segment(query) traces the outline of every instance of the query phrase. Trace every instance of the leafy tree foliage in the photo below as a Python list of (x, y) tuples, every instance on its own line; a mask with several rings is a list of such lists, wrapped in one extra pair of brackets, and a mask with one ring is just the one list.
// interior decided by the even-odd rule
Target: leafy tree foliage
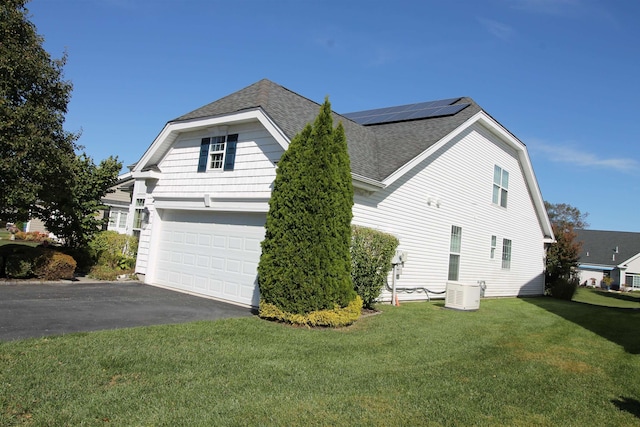
[(101, 204), (100, 200), (117, 181), (117, 176), (123, 165), (116, 158), (110, 157), (97, 165), (85, 153), (74, 157), (66, 166), (68, 173), (59, 180), (65, 184), (66, 191), (43, 196), (39, 204), (33, 210), (43, 219), (48, 230), (64, 241), (67, 246), (74, 248), (83, 247), (90, 241), (94, 233), (98, 232), (107, 219), (98, 219), (95, 214), (99, 210), (105, 208)]
[(98, 228), (99, 223), (94, 216), (101, 198), (114, 183), (121, 166), (117, 159), (109, 158), (96, 166), (86, 154), (76, 155), (78, 135), (65, 131), (63, 125), (72, 89), (71, 83), (63, 80), (63, 67), (67, 58), (52, 59), (43, 47), (43, 39), (29, 20), (25, 0), (3, 0), (0, 4), (0, 219), (14, 222), (27, 220), (31, 215), (40, 217), (49, 229), (73, 248), (83, 245)]
[(570, 228), (575, 229), (581, 229), (588, 228), (589, 224), (585, 221), (588, 216), (588, 213), (583, 213), (577, 208), (565, 203), (556, 204), (552, 204), (546, 201), (544, 202), (551, 223), (562, 229)]
[(262, 244), (262, 253), (258, 269), (260, 290), (263, 303), (273, 305), (286, 312), (301, 314), (347, 306), (356, 297), (350, 277), (351, 262), (350, 251), (353, 192), (345, 132), (341, 122), (334, 130), (330, 102), (326, 99), (313, 125), (307, 125), (291, 142), (288, 149), (280, 159), (267, 217), (265, 238)]
[(28, 14), (24, 0), (4, 0), (0, 5), (0, 217), (6, 220), (27, 220), (30, 210), (44, 193), (59, 192), (58, 179), (67, 173), (64, 169), (70, 158), (75, 157), (77, 135), (64, 131), (63, 124), (72, 88), (70, 83), (62, 80), (62, 69), (67, 56), (54, 61), (42, 46), (43, 38), (36, 33), (36, 28), (27, 18)]
[(576, 241), (575, 228), (584, 228), (588, 226), (585, 220), (588, 214), (582, 213), (579, 209), (567, 204), (552, 204), (545, 201), (545, 205), (551, 222), (556, 241), (547, 251), (545, 282), (547, 293), (565, 299), (571, 299), (578, 283), (577, 270), (581, 247), (581, 243)]

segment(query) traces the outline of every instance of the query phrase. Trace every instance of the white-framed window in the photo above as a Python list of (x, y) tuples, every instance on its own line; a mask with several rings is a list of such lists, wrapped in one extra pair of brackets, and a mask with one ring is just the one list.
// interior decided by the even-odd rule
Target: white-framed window
[(128, 216), (128, 212), (124, 211), (120, 211), (119, 214), (118, 228), (125, 229), (126, 227), (127, 220)]
[(200, 155), (199, 155), (197, 172), (202, 173), (209, 171), (233, 171), (235, 163), (236, 150), (238, 139), (238, 134), (227, 135), (202, 138), (200, 148)]
[(462, 231), (461, 227), (455, 225), (451, 227), (450, 253), (449, 257), (449, 261), (448, 280), (455, 281), (459, 279), (460, 262), (461, 242)]
[(127, 224), (128, 212), (120, 209), (116, 209), (112, 208), (109, 212), (109, 216), (108, 229), (111, 230), (125, 230)]
[(633, 288), (634, 289), (640, 289), (640, 274), (626, 274), (625, 285)]
[(492, 196), (492, 203), (500, 206), (506, 208), (507, 206), (508, 193), (509, 179), (509, 173), (505, 170), (497, 165), (495, 165), (494, 168), (493, 191)]
[(506, 269), (506, 270), (510, 269), (511, 261), (512, 241), (508, 239), (503, 239), (502, 252), (502, 269)]
[(109, 212), (108, 229), (116, 228), (116, 225), (118, 221), (118, 212), (113, 210), (110, 210)]
[(494, 235), (492, 235), (491, 238), (490, 257), (492, 259), (496, 258), (495, 257), (495, 254), (497, 242), (497, 237)]
[(216, 137), (211, 138), (209, 154), (210, 158), (209, 165), (209, 170), (222, 170), (224, 166), (224, 162), (226, 149), (226, 136), (220, 136)]

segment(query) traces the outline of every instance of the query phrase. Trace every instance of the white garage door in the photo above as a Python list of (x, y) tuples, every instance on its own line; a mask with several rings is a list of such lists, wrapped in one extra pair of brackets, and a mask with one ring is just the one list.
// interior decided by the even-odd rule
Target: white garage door
[(257, 279), (257, 268), (261, 251), (260, 244), (264, 237), (265, 214), (243, 213), (226, 213), (166, 211), (161, 215), (162, 220), (160, 244), (156, 266), (155, 282), (159, 285), (213, 297), (245, 305), (257, 306), (259, 302)]

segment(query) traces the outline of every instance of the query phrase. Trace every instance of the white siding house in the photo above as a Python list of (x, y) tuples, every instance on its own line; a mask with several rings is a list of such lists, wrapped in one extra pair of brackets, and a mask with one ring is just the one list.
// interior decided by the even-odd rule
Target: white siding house
[(104, 215), (108, 216), (107, 230), (114, 231), (123, 234), (127, 234), (128, 230), (127, 226), (129, 223), (129, 213), (131, 202), (131, 193), (134, 182), (130, 173), (120, 177), (118, 181), (100, 201), (108, 208), (104, 211)]
[(610, 279), (611, 286), (615, 288), (623, 286), (636, 290), (640, 290), (640, 233), (599, 230), (578, 229), (576, 238), (581, 244), (581, 252), (578, 267), (578, 272), (581, 284), (589, 286), (606, 286), (604, 279)]
[[(553, 235), (525, 146), (469, 98), (454, 98), (440, 102), (446, 108), (417, 119), (383, 120), (358, 118), (358, 114), (334, 115), (334, 124), (341, 120), (346, 132), (355, 190), (353, 223), (378, 229), (396, 235), (409, 257), (396, 281), (400, 300), (431, 298), (444, 290), (448, 281), (486, 284), (486, 296), (538, 295), (543, 293), (545, 245), (553, 241)], [(145, 282), (249, 306), (258, 306), (257, 267), (276, 165), (292, 137), (319, 113), (319, 105), (266, 79), (169, 122), (130, 173), (135, 182), (129, 216), (130, 230), (140, 236), (137, 270)]]

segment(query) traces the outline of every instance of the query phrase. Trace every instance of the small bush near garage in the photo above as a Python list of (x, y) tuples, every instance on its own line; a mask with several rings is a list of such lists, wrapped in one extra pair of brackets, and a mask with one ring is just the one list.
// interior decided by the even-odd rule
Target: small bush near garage
[(100, 280), (114, 280), (120, 275), (133, 273), (136, 261), (138, 241), (135, 237), (118, 233), (114, 231), (104, 231), (94, 235), (93, 239), (89, 243), (89, 253), (95, 264), (88, 273), (90, 277)]
[(4, 245), (0, 249), (0, 277), (12, 279), (27, 279), (35, 277), (45, 280), (56, 280), (72, 278), (75, 272), (76, 262), (71, 256), (62, 253), (54, 249), (41, 247), (32, 247), (18, 244)]
[(400, 241), (395, 236), (369, 228), (357, 226), (353, 226), (351, 241), (351, 275), (355, 290), (362, 300), (364, 307), (369, 309), (373, 308), (373, 304), (381, 294), (388, 274), (392, 267), (391, 262)]
[(34, 272), (37, 277), (44, 280), (52, 280), (69, 279), (73, 278), (76, 267), (76, 261), (70, 256), (55, 250), (49, 249), (43, 249), (42, 254), (37, 257), (34, 267)]

